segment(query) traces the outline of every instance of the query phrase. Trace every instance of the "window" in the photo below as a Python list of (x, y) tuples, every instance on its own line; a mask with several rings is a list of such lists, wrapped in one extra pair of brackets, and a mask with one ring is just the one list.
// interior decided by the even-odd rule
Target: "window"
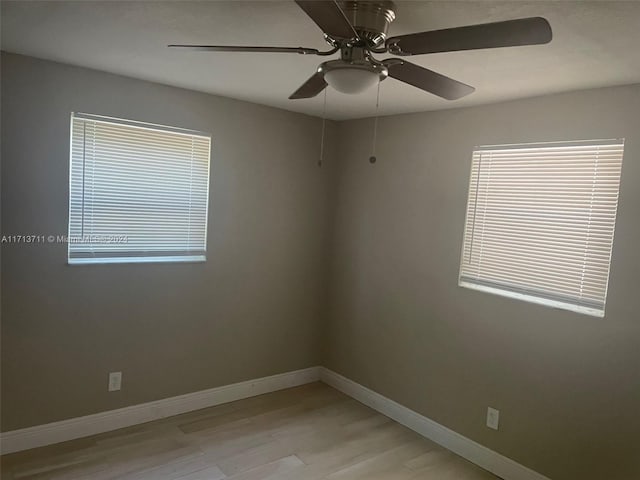
[(68, 262), (72, 264), (103, 263), (205, 261), (206, 245), (210, 144), (210, 136), (199, 132), (92, 115), (74, 113), (71, 122)]
[(604, 316), (624, 145), (624, 140), (595, 141), (478, 147), (473, 154), (459, 282), (462, 286), (598, 316)]

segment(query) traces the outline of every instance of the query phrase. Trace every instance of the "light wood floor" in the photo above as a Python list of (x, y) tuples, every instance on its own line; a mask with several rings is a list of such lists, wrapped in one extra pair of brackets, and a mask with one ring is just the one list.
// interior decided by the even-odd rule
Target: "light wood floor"
[(316, 383), (243, 400), (70, 442), (13, 454), (2, 457), (2, 480), (83, 479), (99, 480), (114, 479), (139, 480), (309, 480), (313, 479), (342, 480), (496, 480), (496, 477), (324, 384)]

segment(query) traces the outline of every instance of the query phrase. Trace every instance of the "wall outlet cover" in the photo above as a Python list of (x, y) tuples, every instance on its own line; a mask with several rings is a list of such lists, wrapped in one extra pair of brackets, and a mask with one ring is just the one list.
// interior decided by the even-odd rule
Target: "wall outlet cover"
[(487, 416), (486, 423), (487, 427), (492, 428), (490, 429), (498, 430), (499, 424), (499, 416), (500, 412), (498, 410), (491, 407), (488, 407), (487, 412)]
[(122, 373), (123, 372), (111, 372), (109, 375), (108, 391), (117, 391), (121, 389)]

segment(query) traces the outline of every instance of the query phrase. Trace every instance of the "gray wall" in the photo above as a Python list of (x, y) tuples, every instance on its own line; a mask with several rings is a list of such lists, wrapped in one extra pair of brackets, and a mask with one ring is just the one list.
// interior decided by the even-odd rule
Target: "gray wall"
[[(341, 123), (339, 188), (335, 198), (336, 220), (333, 244), (331, 315), (324, 362), (328, 367), (387, 396), (484, 445), (557, 480), (629, 480), (640, 476), (640, 269), (640, 85), (564, 94), (474, 108), (380, 118), (377, 165), (368, 164), (372, 119)], [(549, 308), (458, 287), (457, 282), (472, 149), (474, 145), (626, 137), (624, 165), (606, 315), (604, 319)], [(487, 405), (502, 411), (499, 432), (484, 427)]]
[[(329, 161), (321, 170), (316, 167), (320, 121), (301, 115), (88, 70), (3, 53), (2, 64), (2, 233), (65, 234), (67, 226), (68, 130), (70, 111), (84, 111), (209, 131), (213, 136), (208, 262), (201, 264), (67, 266), (65, 245), (4, 246), (2, 250), (2, 430), (10, 430), (120, 407), (321, 363), (433, 419), (556, 480), (626, 480), (639, 476), (640, 422), (640, 319), (638, 314), (640, 266), (640, 86), (595, 90), (458, 110), (380, 118), (378, 164), (368, 164), (372, 119), (329, 124)], [(471, 151), (476, 144), (621, 137), (627, 140), (606, 318), (600, 319), (458, 288), (457, 281)], [(486, 406), (501, 409), (501, 428), (496, 432), (484, 427)], [(108, 371), (124, 371), (122, 392), (106, 392)]]
[[(2, 431), (8, 431), (319, 364), (320, 338), (318, 331), (325, 298), (320, 295), (326, 283), (325, 244), (329, 169), (317, 167), (321, 120), (242, 102), (5, 53), (2, 59), (2, 234), (66, 234), (68, 217), (69, 112), (78, 111), (114, 116), (211, 132), (213, 136), (207, 263), (197, 264), (162, 264), (66, 266), (66, 245), (2, 245)], [(107, 393), (107, 372), (122, 370), (124, 386), (120, 392)]]

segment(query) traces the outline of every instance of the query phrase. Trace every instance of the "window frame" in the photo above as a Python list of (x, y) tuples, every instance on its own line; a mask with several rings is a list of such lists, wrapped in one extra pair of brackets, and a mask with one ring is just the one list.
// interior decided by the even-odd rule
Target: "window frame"
[[(207, 259), (208, 230), (211, 172), (211, 155), (213, 135), (206, 132), (190, 129), (102, 115), (77, 112), (71, 112), (70, 117), (69, 146), (69, 157), (68, 224), (66, 241), (67, 245), (67, 265), (85, 265), (171, 263), (205, 263)], [(72, 229), (72, 207), (73, 167), (74, 119), (79, 119), (113, 124), (161, 132), (166, 132), (190, 136), (202, 137), (207, 139), (208, 145), (206, 156), (207, 161), (206, 172), (206, 201), (204, 207), (204, 215), (203, 248), (202, 252), (196, 255), (159, 255), (153, 256), (141, 251), (139, 255), (112, 255), (104, 254), (94, 257), (72, 257), (71, 247), (73, 242)]]
[[(473, 148), (470, 166), (470, 173), (467, 188), (467, 201), (465, 205), (465, 216), (458, 277), (458, 286), (461, 287), (558, 309), (566, 310), (597, 317), (604, 317), (611, 273), (611, 267), (620, 197), (625, 140), (624, 138), (546, 142), (494, 145), (480, 145)], [(608, 256), (605, 290), (602, 300), (602, 308), (589, 306), (571, 302), (567, 297), (558, 294), (556, 299), (553, 294), (537, 289), (533, 286), (519, 288), (515, 286), (501, 288), (498, 280), (482, 282), (479, 278), (472, 282), (464, 278), (465, 254), (467, 247), (467, 229), (470, 224), (469, 213), (474, 209), (470, 207), (472, 201), (471, 196), (476, 153), (483, 151), (489, 151), (493, 149), (514, 149), (537, 148), (560, 146), (610, 146), (617, 145), (621, 146), (619, 174), (617, 181), (617, 190), (611, 234), (611, 241)], [(477, 192), (473, 204), (477, 206)], [(480, 177), (480, 166), (478, 166), (478, 177)], [(472, 222), (475, 229), (475, 216)]]

